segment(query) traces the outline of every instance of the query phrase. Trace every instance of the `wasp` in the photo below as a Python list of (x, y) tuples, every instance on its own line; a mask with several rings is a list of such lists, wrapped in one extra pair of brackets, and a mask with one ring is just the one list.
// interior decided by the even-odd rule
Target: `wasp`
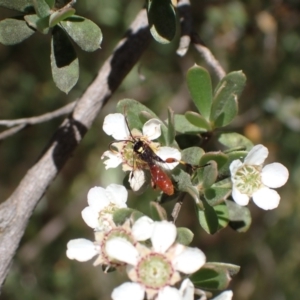
[(174, 187), (172, 182), (168, 175), (167, 175), (157, 163), (168, 163), (175, 162), (167, 159), (166, 162), (158, 156), (152, 149), (148, 144), (141, 140), (133, 138), (133, 150), (141, 160), (145, 162), (148, 166), (150, 171), (152, 181), (154, 186), (162, 190), (165, 194), (170, 195), (174, 195)]
[[(143, 167), (149, 169), (151, 175), (152, 185), (159, 188), (163, 192), (168, 195), (174, 195), (174, 186), (170, 178), (167, 174), (158, 163), (172, 163), (176, 161), (172, 158), (164, 160), (157, 155), (148, 143), (140, 138), (135, 138), (130, 130), (127, 118), (125, 116), (125, 121), (130, 135), (132, 140), (124, 140), (124, 142), (128, 142), (133, 143), (132, 150), (136, 157), (140, 162), (139, 164), (133, 163), (133, 168), (141, 168)], [(110, 149), (112, 144), (117, 142), (111, 142)], [(113, 151), (113, 149), (110, 150)]]

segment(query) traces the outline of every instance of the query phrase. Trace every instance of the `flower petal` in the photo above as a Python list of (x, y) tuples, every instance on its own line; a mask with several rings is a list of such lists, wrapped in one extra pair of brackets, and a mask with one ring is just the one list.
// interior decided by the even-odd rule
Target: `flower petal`
[(137, 263), (138, 258), (139, 254), (136, 248), (128, 241), (123, 238), (115, 237), (117, 238), (111, 238), (113, 239), (107, 241), (105, 245), (105, 249), (108, 255), (113, 258), (118, 260), (135, 266)]
[(154, 222), (153, 220), (146, 216), (142, 216), (144, 217), (139, 218), (134, 224), (131, 231), (133, 236), (134, 236), (137, 241), (144, 241), (150, 238), (152, 234), (153, 230)]
[(125, 116), (124, 115), (119, 113), (114, 113), (116, 114), (110, 114), (105, 117), (103, 125), (103, 129), (106, 134), (113, 137), (116, 140), (127, 140), (130, 135), (130, 133), (127, 124), (125, 120)]
[(178, 289), (170, 287), (171, 286), (167, 286), (160, 290), (156, 299), (157, 300), (171, 300), (169, 299), (176, 300), (182, 300), (181, 294), (180, 293)]
[(157, 119), (150, 119), (143, 125), (143, 129), (142, 129), (144, 137), (145, 136), (151, 140), (157, 139), (161, 134), (161, 121)]
[(95, 210), (89, 206), (85, 208), (84, 208), (81, 213), (83, 219), (88, 226), (94, 229), (98, 227), (99, 225), (99, 220), (98, 222), (99, 217), (99, 213)]
[(230, 290), (226, 291), (225, 291), (220, 294), (216, 297), (215, 297), (212, 299), (210, 300), (231, 300), (233, 296), (233, 292)]
[(122, 156), (120, 153), (114, 153), (111, 151), (105, 151), (101, 157), (101, 159), (105, 159), (103, 158), (107, 157), (109, 158), (104, 161), (105, 167), (105, 169), (114, 168), (118, 167), (123, 161)]
[(116, 205), (120, 208), (124, 208), (128, 206), (126, 205), (128, 193), (126, 189), (123, 185), (114, 184), (110, 184), (106, 189), (106, 195), (110, 202)]
[(266, 165), (262, 170), (261, 175), (261, 176), (263, 184), (271, 188), (278, 188), (282, 186), (287, 182), (289, 175), (288, 169), (283, 165), (279, 163), (274, 163)]
[(179, 255), (175, 257), (172, 262), (176, 270), (181, 272), (185, 274), (190, 274), (195, 272), (199, 269), (204, 265), (206, 261), (206, 257), (205, 255), (200, 249), (196, 248), (187, 247)]
[(89, 206), (97, 212), (99, 212), (109, 205), (110, 202), (106, 195), (106, 192), (104, 188), (96, 186), (90, 189), (87, 196)]
[(181, 284), (180, 288), (180, 292), (182, 296), (182, 300), (193, 300), (194, 298), (194, 286), (190, 279), (188, 278), (186, 278)]
[(264, 146), (260, 144), (255, 146), (249, 151), (249, 152), (244, 161), (244, 164), (253, 165), (262, 165), (269, 153), (268, 149)]
[(151, 237), (152, 245), (155, 251), (159, 252), (160, 253), (164, 253), (174, 242), (176, 238), (177, 234), (176, 228), (175, 225), (169, 222), (165, 221), (161, 221), (159, 222), (155, 222), (154, 225), (153, 232)]
[(235, 175), (237, 171), (243, 164), (240, 160), (235, 160), (233, 161), (232, 161), (229, 168), (230, 168), (231, 176), (232, 182), (234, 178), (233, 178)]
[(79, 239), (70, 240), (67, 244), (67, 249), (66, 254), (69, 259), (73, 259), (77, 260), (81, 262), (84, 262), (89, 260), (97, 254), (98, 254), (97, 248), (94, 244), (94, 243), (88, 240), (83, 238), (79, 238)]
[(267, 187), (263, 187), (257, 191), (252, 195), (254, 203), (259, 207), (265, 210), (269, 210), (277, 208), (279, 204), (280, 200), (280, 195), (274, 190), (270, 189)]
[(164, 167), (171, 170), (175, 168), (179, 163), (181, 159), (181, 153), (178, 149), (170, 147), (164, 146), (162, 147), (160, 147), (156, 152), (156, 153), (159, 157), (165, 161), (166, 160), (170, 158), (172, 158), (176, 161), (173, 163), (166, 163), (166, 165), (164, 165)]
[(143, 300), (144, 298), (145, 291), (142, 285), (132, 282), (127, 282), (114, 289), (111, 296), (113, 300), (129, 300), (127, 299), (134, 300)]
[(250, 197), (246, 194), (244, 194), (240, 193), (238, 189), (233, 185), (232, 192), (232, 196), (233, 200), (239, 205), (242, 206), (246, 206), (249, 202)]
[(131, 187), (133, 191), (139, 191), (142, 187), (146, 181), (146, 178), (145, 173), (143, 170), (137, 169), (131, 172), (130, 171), (129, 178), (129, 182)]

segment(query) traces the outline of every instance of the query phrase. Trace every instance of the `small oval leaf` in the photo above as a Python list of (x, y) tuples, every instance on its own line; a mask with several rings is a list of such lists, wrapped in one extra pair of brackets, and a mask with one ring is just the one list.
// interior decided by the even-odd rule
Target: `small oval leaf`
[(34, 12), (34, 8), (32, 4), (32, 0), (0, 0), (0, 6), (6, 8), (22, 12), (27, 13)]
[(199, 127), (197, 127), (193, 125), (186, 119), (185, 115), (175, 114), (175, 127), (176, 131), (180, 132), (181, 133), (199, 133), (200, 131)]
[(93, 22), (87, 19), (78, 16), (74, 16), (61, 22), (61, 24), (68, 34), (73, 40), (82, 50), (90, 52), (94, 51), (100, 48), (100, 45), (102, 41), (102, 33), (99, 27)]
[(199, 132), (204, 131), (209, 131), (212, 129), (210, 123), (201, 115), (195, 112), (194, 112), (189, 111), (185, 113), (185, 115), (186, 119), (192, 124), (198, 127), (199, 127)]
[(43, 0), (32, 0), (35, 10), (36, 14), (41, 18), (43, 18), (50, 15), (51, 11), (49, 6), (47, 2)]
[(196, 287), (201, 289), (216, 290), (222, 290), (227, 288), (230, 282), (232, 277), (238, 273), (240, 269), (240, 267), (236, 265), (221, 263), (206, 263), (200, 270), (190, 276), (190, 279)]
[(193, 101), (195, 104), (198, 110), (204, 118), (204, 119), (209, 120), (210, 115), (211, 111), (212, 101), (212, 85), (210, 76), (206, 69), (196, 65), (188, 70), (187, 75), (187, 85)]
[(243, 90), (246, 80), (244, 73), (240, 71), (236, 71), (228, 74), (221, 80), (216, 88), (212, 106), (210, 118), (211, 122), (214, 122), (216, 127), (221, 127), (226, 125), (230, 123), (237, 113), (238, 107), (238, 98)]
[(204, 194), (206, 199), (211, 206), (217, 205), (227, 199), (227, 198), (231, 193), (232, 187), (231, 180), (228, 178), (225, 179), (216, 183), (210, 187), (204, 190)]
[(148, 2), (148, 19), (149, 23), (150, 31), (154, 39), (158, 42), (164, 44), (170, 43), (174, 38), (176, 34), (177, 25), (176, 14), (175, 8), (170, 0), (153, 0)]
[(199, 162), (203, 154), (205, 153), (203, 149), (199, 147), (191, 147), (184, 149), (182, 152), (182, 160), (187, 163), (193, 166), (198, 166), (199, 164)]
[(233, 201), (227, 200), (226, 199), (226, 204), (228, 208), (229, 216), (229, 223), (230, 227), (239, 232), (246, 232), (249, 228), (251, 224), (252, 220), (251, 219), (251, 214), (248, 208), (244, 206), (240, 206)]
[(55, 83), (58, 88), (66, 93), (68, 93), (77, 82), (79, 75), (79, 65), (77, 56), (75, 51), (68, 37), (64, 31), (60, 27), (56, 26), (53, 31), (53, 34), (51, 42), (51, 61), (52, 75)]
[(248, 139), (244, 136), (240, 134), (236, 133), (222, 133), (219, 138), (219, 142), (230, 149), (239, 147), (240, 148), (245, 148), (244, 150), (250, 151), (252, 149), (253, 145), (253, 143)]
[(199, 222), (202, 228), (209, 234), (213, 234), (217, 232), (218, 230), (219, 224), (217, 214), (213, 207), (209, 205), (205, 199), (202, 199), (203, 205), (204, 205), (204, 209), (198, 209), (198, 216)]
[(25, 21), (23, 20), (12, 19), (8, 18), (0, 22), (0, 42), (4, 45), (13, 45), (17, 44), (30, 37), (35, 31), (29, 27)]
[(177, 233), (176, 242), (177, 242), (183, 245), (187, 246), (192, 242), (194, 235), (192, 231), (187, 228), (181, 227), (183, 228), (178, 227), (177, 229)]
[(216, 162), (218, 166), (218, 170), (226, 163), (228, 159), (227, 155), (221, 152), (207, 152), (202, 156), (200, 161), (200, 165), (204, 165), (207, 164), (212, 160)]

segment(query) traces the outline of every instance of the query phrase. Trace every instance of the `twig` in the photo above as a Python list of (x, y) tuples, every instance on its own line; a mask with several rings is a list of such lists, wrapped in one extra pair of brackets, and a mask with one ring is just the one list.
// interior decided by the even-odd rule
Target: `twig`
[(173, 223), (176, 223), (176, 221), (180, 212), (183, 202), (183, 200), (185, 195), (186, 194), (182, 192), (179, 196), (173, 209), (171, 215)]
[(179, 46), (176, 53), (180, 56), (184, 56), (188, 50), (189, 47), (191, 42), (192, 22), (191, 10), (190, 5), (190, 1), (188, 0), (181, 0), (178, 4), (178, 10), (180, 10), (181, 35), (180, 39)]
[(68, 104), (52, 112), (46, 113), (42, 115), (33, 117), (16, 119), (14, 120), (0, 120), (0, 125), (8, 127), (10, 127), (18, 125), (24, 125), (24, 126), (28, 125), (32, 125), (48, 121), (60, 116), (70, 113), (74, 108), (76, 103), (76, 101), (73, 102)]
[(35, 207), (62, 167), (67, 161), (90, 127), (101, 109), (106, 102), (138, 60), (150, 41), (150, 37), (145, 10), (142, 10), (137, 16), (130, 28), (127, 36), (118, 44), (113, 53), (106, 61), (100, 70), (96, 78), (78, 101), (76, 106), (72, 115), (66, 118), (56, 132), (43, 153), (37, 162), (27, 173), (11, 196), (4, 202), (0, 206), (0, 286), (2, 286), (7, 274), (15, 252), (22, 237), (29, 219)]
[(74, 109), (76, 102), (73, 102), (55, 111), (41, 115), (41, 116), (11, 120), (0, 120), (0, 125), (9, 127), (13, 127), (9, 129), (4, 131), (3, 130), (0, 134), (0, 141), (5, 139), (15, 134), (23, 129), (28, 125), (32, 125), (48, 121), (60, 116), (67, 114), (68, 114)]
[(203, 58), (206, 62), (212, 69), (220, 80), (226, 75), (226, 73), (218, 61), (207, 47), (206, 48), (198, 35), (192, 31), (192, 18), (190, 4), (190, 0), (180, 0), (178, 4), (178, 10), (181, 10), (180, 16), (181, 30), (181, 36), (178, 49), (177, 50), (177, 54), (180, 56), (184, 56), (188, 50), (188, 48), (192, 42), (197, 51), (201, 54)]
[(26, 127), (26, 124), (20, 124), (22, 125), (18, 125), (14, 127), (4, 131), (0, 133), (0, 140), (3, 140), (10, 136), (11, 136), (22, 130), (22, 129)]
[(206, 62), (212, 69), (220, 80), (226, 75), (226, 73), (222, 67), (219, 62), (213, 55), (211, 51), (205, 46), (204, 45), (199, 36), (195, 33), (193, 33), (192, 36), (192, 42), (194, 45), (197, 51), (201, 54), (203, 58)]

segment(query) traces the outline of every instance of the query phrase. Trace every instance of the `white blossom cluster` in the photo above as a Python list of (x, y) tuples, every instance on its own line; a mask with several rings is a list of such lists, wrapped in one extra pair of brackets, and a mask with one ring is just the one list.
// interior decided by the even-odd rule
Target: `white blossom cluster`
[[(82, 210), (82, 217), (86, 224), (94, 230), (95, 240), (93, 241), (81, 238), (69, 241), (67, 245), (67, 257), (82, 262), (87, 261), (95, 257), (94, 266), (101, 265), (106, 271), (113, 267), (117, 270), (125, 270), (130, 281), (124, 283), (112, 291), (112, 300), (141, 300), (145, 299), (154, 300), (195, 300), (195, 295), (200, 296), (199, 300), (207, 300), (205, 292), (196, 289), (188, 276), (198, 271), (206, 262), (206, 255), (199, 249), (186, 246), (177, 242), (177, 229), (173, 223), (166, 221), (154, 221), (147, 216), (143, 216), (134, 221), (131, 217), (126, 219), (123, 224), (116, 224), (113, 217), (115, 212), (126, 207), (128, 192), (123, 185), (111, 184), (107, 188), (97, 187), (90, 189), (87, 196), (88, 206)], [(147, 164), (133, 149), (136, 142), (141, 141), (149, 146), (154, 153), (163, 161), (171, 159), (167, 166), (170, 170), (176, 167), (181, 159), (181, 152), (177, 149), (170, 147), (165, 147), (153, 141), (161, 136), (161, 122), (156, 119), (151, 119), (145, 123), (141, 132), (134, 129), (130, 132), (124, 115), (118, 113), (109, 115), (104, 119), (103, 130), (115, 139), (109, 150), (102, 155), (106, 169), (122, 165), (122, 170), (130, 172), (129, 183), (134, 191), (138, 191), (146, 181), (145, 171)], [(238, 205), (245, 206), (252, 197), (254, 203), (261, 208), (267, 210), (276, 208), (279, 204), (280, 196), (274, 189), (280, 187), (286, 183), (289, 175), (288, 171), (281, 163), (273, 163), (263, 167), (264, 162), (268, 155), (268, 149), (261, 144), (253, 147), (243, 161), (235, 159), (230, 165), (232, 188), (232, 198)], [(226, 291), (217, 296), (213, 300), (231, 300), (233, 295), (231, 291)]]
[[(139, 300), (147, 299), (166, 300), (170, 299), (189, 300), (194, 300), (194, 287), (192, 283), (186, 276), (199, 270), (206, 262), (205, 254), (199, 249), (185, 246), (176, 242), (177, 231), (175, 225), (166, 221), (155, 221), (144, 215), (134, 222), (130, 220), (119, 226), (114, 223), (113, 214), (116, 210), (127, 207), (127, 191), (122, 185), (111, 184), (105, 189), (101, 187), (93, 187), (88, 193), (88, 206), (82, 210), (82, 216), (87, 225), (95, 230), (95, 242), (82, 238), (69, 241), (67, 245), (67, 257), (83, 262), (96, 257), (94, 265), (101, 265), (108, 268), (113, 267), (119, 269), (125, 269), (130, 280), (112, 291), (112, 300), (134, 299)], [(223, 297), (214, 299), (231, 299), (232, 294), (228, 291), (223, 293)]]

